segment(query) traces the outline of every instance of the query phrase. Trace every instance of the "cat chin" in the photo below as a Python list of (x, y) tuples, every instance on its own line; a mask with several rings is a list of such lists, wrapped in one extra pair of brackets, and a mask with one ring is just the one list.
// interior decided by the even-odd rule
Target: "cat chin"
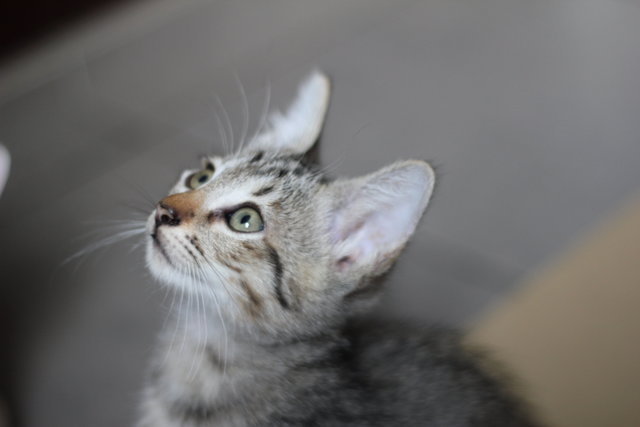
[(146, 255), (146, 265), (148, 270), (155, 279), (164, 284), (178, 289), (195, 292), (202, 291), (204, 282), (195, 280), (180, 270), (180, 266), (172, 265), (166, 257), (166, 255), (162, 254), (158, 248), (157, 249), (151, 240), (147, 246)]
[(183, 288), (188, 288), (192, 287), (189, 279), (172, 265), (162, 252), (156, 248), (152, 240), (150, 240), (147, 246), (146, 253), (146, 265), (148, 270), (156, 280), (171, 286)]

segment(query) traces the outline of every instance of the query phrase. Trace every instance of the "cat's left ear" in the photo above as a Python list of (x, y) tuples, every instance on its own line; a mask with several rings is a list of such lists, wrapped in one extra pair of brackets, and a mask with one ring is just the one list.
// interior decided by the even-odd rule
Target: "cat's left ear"
[(332, 247), (332, 258), (335, 273), (347, 280), (356, 280), (362, 277), (373, 277), (384, 273), (393, 263), (413, 233), (426, 208), (433, 191), (435, 180), (435, 174), (429, 163), (414, 160), (398, 162), (370, 175), (343, 182), (335, 182), (331, 190), (334, 203), (329, 233)]
[(249, 148), (253, 149), (292, 153), (301, 155), (307, 152), (317, 140), (321, 131), (329, 104), (330, 90), (330, 81), (326, 75), (318, 71), (314, 71), (299, 87), (297, 97), (284, 114), (276, 111), (270, 115), (268, 120), (269, 128), (264, 132), (260, 134), (250, 143)]

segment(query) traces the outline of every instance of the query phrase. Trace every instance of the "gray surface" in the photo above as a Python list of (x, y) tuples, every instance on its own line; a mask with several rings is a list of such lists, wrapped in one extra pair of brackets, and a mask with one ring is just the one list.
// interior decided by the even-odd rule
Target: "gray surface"
[(238, 76), (248, 93), (252, 124), (261, 112), (266, 81), (270, 82), (273, 104), (282, 107), (303, 75), (317, 65), (334, 78), (334, 93), (320, 156), (339, 176), (366, 173), (399, 158), (429, 158), (439, 166), (440, 184), (424, 224), (392, 276), (383, 311), (462, 326), (513, 289), (520, 278), (550, 258), (640, 186), (640, 25), (640, 7), (632, 1), (459, 0), (408, 1), (280, 2), (221, 2), (194, 7), (110, 51), (89, 53), (86, 63), (0, 106), (0, 137), (14, 155), (14, 169), (0, 207), (1, 248), (2, 306), (8, 314), (8, 356), (20, 413), (28, 426), (110, 426), (130, 424), (145, 362), (163, 315), (163, 292), (145, 275), (138, 255), (129, 256), (126, 245), (87, 259), (81, 266), (58, 266), (63, 259), (91, 238), (79, 241), (74, 238), (96, 227), (86, 221), (126, 217), (129, 202), (148, 210), (151, 199), (159, 199), (182, 167), (196, 165), (196, 155), (221, 146), (214, 114), (223, 114), (214, 98), (218, 94), (238, 129), (243, 121)]

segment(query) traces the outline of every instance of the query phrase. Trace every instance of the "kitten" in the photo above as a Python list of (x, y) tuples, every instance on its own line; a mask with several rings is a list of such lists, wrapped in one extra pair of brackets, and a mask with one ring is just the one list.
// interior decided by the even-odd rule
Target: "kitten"
[(201, 169), (185, 171), (167, 197), (161, 200), (148, 221), (147, 266), (157, 279), (179, 290), (174, 322), (163, 333), (144, 396), (139, 426), (503, 426), (533, 426), (515, 399), (479, 367), (474, 357), (462, 349), (455, 335), (433, 330), (413, 331), (406, 327), (369, 323), (357, 320), (372, 307), (380, 293), (380, 277), (389, 270), (415, 229), (432, 195), (435, 179), (433, 170), (425, 161), (400, 161), (364, 177), (330, 182), (302, 159), (317, 141), (328, 106), (330, 87), (327, 77), (315, 72), (301, 85), (297, 98), (285, 114), (271, 114), (268, 128), (233, 156), (206, 158)]

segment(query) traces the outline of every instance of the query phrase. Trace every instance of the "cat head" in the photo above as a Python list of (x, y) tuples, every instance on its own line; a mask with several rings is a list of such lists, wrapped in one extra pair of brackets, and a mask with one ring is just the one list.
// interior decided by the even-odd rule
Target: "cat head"
[(268, 129), (253, 139), (238, 153), (224, 157), (204, 158), (201, 169), (185, 171), (168, 195), (160, 201), (148, 221), (147, 265), (154, 276), (166, 283), (213, 300), (219, 305), (222, 315), (238, 327), (255, 332), (300, 334), (314, 331), (341, 321), (378, 292), (374, 280), (389, 269), (413, 233), (427, 205), (433, 189), (435, 176), (428, 163), (421, 161), (401, 161), (359, 178), (328, 181), (321, 172), (308, 165), (303, 158), (318, 139), (328, 106), (330, 85), (326, 76), (315, 72), (300, 86), (297, 98), (285, 114), (275, 113), (270, 116)]

